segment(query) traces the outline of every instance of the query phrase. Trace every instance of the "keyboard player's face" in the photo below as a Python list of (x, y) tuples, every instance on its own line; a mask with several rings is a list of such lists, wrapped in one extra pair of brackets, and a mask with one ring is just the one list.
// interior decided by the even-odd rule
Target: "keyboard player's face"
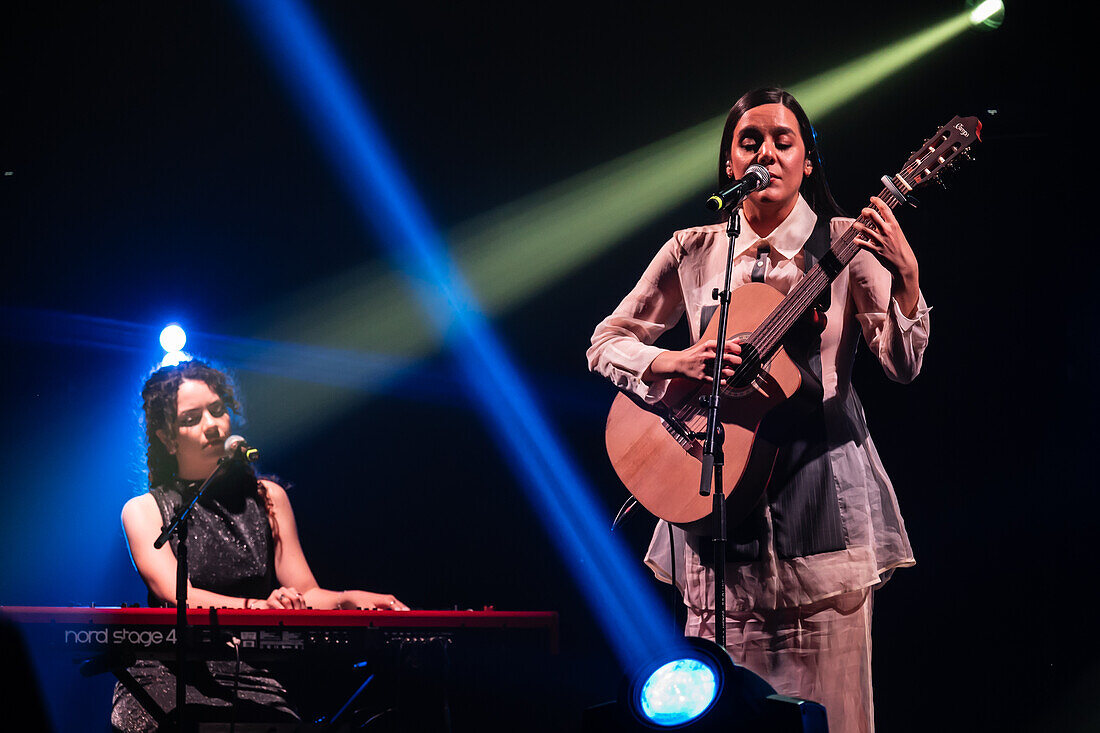
[(224, 454), (224, 442), (230, 433), (230, 415), (222, 399), (203, 381), (183, 380), (177, 394), (177, 415), (175, 423), (175, 434), (170, 440), (169, 449), (176, 456), (179, 466), (179, 476), (184, 479), (195, 479), (204, 478), (212, 472), (218, 461)]

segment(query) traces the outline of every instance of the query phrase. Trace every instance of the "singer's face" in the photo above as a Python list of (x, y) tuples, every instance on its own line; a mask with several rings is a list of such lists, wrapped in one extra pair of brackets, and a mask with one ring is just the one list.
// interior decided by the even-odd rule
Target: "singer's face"
[(205, 382), (185, 379), (181, 383), (177, 393), (177, 412), (174, 428), (174, 435), (158, 435), (168, 448), (177, 457), (180, 478), (191, 479), (204, 478), (212, 472), (218, 461), (224, 454), (224, 442), (230, 433), (230, 415), (223, 401)]
[(810, 164), (806, 159), (806, 148), (800, 133), (797, 119), (792, 111), (782, 104), (772, 103), (751, 108), (743, 114), (734, 129), (727, 174), (736, 179), (741, 178), (750, 164), (758, 164), (766, 168), (772, 178), (768, 187), (749, 196), (747, 205), (779, 207), (793, 206), (804, 177), (810, 173)]

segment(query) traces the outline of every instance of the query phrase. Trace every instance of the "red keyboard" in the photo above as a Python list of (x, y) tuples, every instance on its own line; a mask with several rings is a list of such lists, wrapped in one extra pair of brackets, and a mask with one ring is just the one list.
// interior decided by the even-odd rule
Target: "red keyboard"
[[(299, 610), (197, 608), (186, 611), (195, 656), (205, 658), (232, 656), (232, 640), (237, 639), (242, 654), (253, 658), (275, 657), (294, 652), (319, 653), (347, 652), (353, 654), (369, 652), (391, 642), (430, 638), (476, 637), (482, 640), (504, 634), (539, 635), (552, 653), (557, 651), (558, 616), (556, 612), (450, 611)], [(0, 606), (0, 614), (23, 626), (26, 632), (64, 649), (84, 654), (115, 651), (134, 654), (137, 658), (171, 658), (175, 649), (176, 608), (85, 608)]]

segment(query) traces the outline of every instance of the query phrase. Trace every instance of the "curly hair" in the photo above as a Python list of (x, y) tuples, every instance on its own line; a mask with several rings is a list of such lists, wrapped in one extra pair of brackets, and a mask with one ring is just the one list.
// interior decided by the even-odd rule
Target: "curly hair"
[(191, 360), (179, 364), (160, 367), (147, 378), (142, 390), (146, 447), (146, 461), (148, 469), (150, 486), (163, 485), (178, 476), (178, 464), (175, 456), (170, 453), (157, 434), (160, 430), (169, 435), (176, 435), (177, 396), (180, 385), (185, 380), (203, 381), (222, 400), (229, 411), (236, 415), (240, 414), (240, 405), (235, 395), (235, 389), (228, 375), (199, 360)]
[[(818, 216), (845, 216), (843, 212), (833, 197), (825, 177), (817, 135), (805, 112), (793, 95), (781, 88), (769, 87), (753, 90), (743, 95), (732, 107), (726, 120), (720, 145), (718, 161), (718, 188), (723, 191), (733, 183), (727, 171), (733, 139), (733, 133), (742, 116), (749, 110), (762, 105), (778, 103), (789, 109), (795, 115), (806, 150), (806, 157), (812, 164), (811, 173), (804, 178), (799, 191)], [(728, 219), (730, 210), (726, 208), (722, 220)]]
[[(236, 389), (230, 377), (225, 373), (200, 360), (191, 360), (174, 365), (169, 365), (158, 368), (146, 379), (142, 389), (148, 479), (150, 487), (168, 485), (178, 478), (178, 463), (176, 457), (169, 452), (157, 433), (162, 430), (169, 435), (176, 435), (177, 399), (179, 387), (184, 380), (202, 381), (218, 396), (233, 415), (240, 416), (241, 406), (236, 394)], [(274, 537), (278, 540), (278, 527), (275, 519), (273, 502), (264, 484), (258, 478), (255, 482), (257, 492), (268, 512)]]

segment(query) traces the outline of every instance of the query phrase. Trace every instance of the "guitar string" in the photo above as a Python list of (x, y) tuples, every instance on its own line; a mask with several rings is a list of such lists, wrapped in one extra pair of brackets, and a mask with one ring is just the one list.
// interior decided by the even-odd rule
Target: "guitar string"
[[(800, 318), (805, 310), (831, 282), (818, 262), (799, 282), (780, 306), (758, 327), (753, 336), (762, 339), (763, 344), (753, 344), (760, 356), (765, 357), (773, 350), (791, 325)], [(861, 248), (852, 244), (858, 233), (851, 226), (829, 251), (836, 254), (842, 270)], [(935, 152), (935, 148), (918, 160), (908, 163), (896, 177), (905, 182), (905, 175), (917, 169), (928, 155)], [(901, 202), (891, 193), (885, 189), (878, 195), (892, 210)], [(862, 215), (856, 220), (875, 230), (879, 228), (870, 219)]]
[[(796, 285), (795, 289), (745, 342), (755, 349), (755, 355), (745, 361), (749, 368), (756, 369), (758, 361), (770, 353), (789, 328), (801, 317), (807, 307), (819, 297), (824, 288), (831, 285), (831, 281), (818, 262)], [(851, 225), (829, 252), (836, 254), (842, 270), (861, 248), (853, 244), (858, 233)], [(694, 432), (699, 417), (706, 418), (701, 408), (689, 401), (673, 412), (677, 419)], [(878, 196), (892, 209), (900, 203), (888, 190), (883, 189)], [(856, 220), (876, 230), (877, 226), (866, 216), (862, 215)], [(728, 386), (720, 391), (723, 396), (731, 396), (735, 391)], [(762, 340), (763, 344), (753, 343)]]
[[(754, 351), (753, 357), (749, 361), (750, 367), (755, 369), (757, 361), (766, 361), (772, 354), (785, 334), (830, 284), (831, 280), (818, 262), (799, 282), (777, 309), (765, 319), (748, 340)], [(851, 225), (829, 252), (835, 255), (842, 269), (847, 265), (860, 247), (853, 242), (859, 232)], [(898, 202), (884, 191), (880, 195), (892, 207)], [(873, 228), (873, 221), (862, 215), (856, 220)]]
[[(757, 370), (757, 362), (771, 351), (782, 336), (801, 316), (807, 307), (818, 298), (830, 281), (818, 262), (796, 285), (794, 289), (775, 311), (767, 317), (745, 343), (753, 347), (755, 354), (746, 361), (742, 369)], [(858, 245), (851, 247), (857, 232), (850, 226), (830, 251), (836, 253), (843, 269), (859, 249)], [(684, 426), (696, 433), (697, 418), (705, 418), (705, 412), (690, 399), (673, 413)], [(898, 204), (897, 200), (884, 189), (879, 195), (892, 208)], [(735, 389), (728, 386), (721, 389), (721, 396), (728, 397), (734, 394)], [(856, 220), (871, 226), (875, 226), (868, 218), (862, 215)], [(762, 340), (768, 348), (761, 348), (756, 342)], [(693, 399), (702, 388), (692, 394)], [(825, 284), (819, 283), (824, 278)]]
[[(754, 334), (763, 342), (758, 347), (762, 357), (769, 354), (776, 346), (788, 329), (802, 316), (804, 312), (820, 295), (831, 282), (819, 262), (799, 282), (791, 294), (761, 325)], [(846, 266), (858, 251), (859, 247), (853, 243), (859, 232), (851, 225), (829, 252), (835, 254), (842, 268)], [(856, 221), (877, 230), (872, 220), (862, 214)], [(884, 190), (880, 195), (892, 208), (898, 203), (891, 195), (889, 200), (883, 197), (887, 195)]]
[[(818, 262), (812, 267), (782, 302), (749, 337), (745, 343), (753, 348), (753, 352), (739, 369), (744, 370), (750, 368), (754, 371), (760, 367), (760, 361), (770, 355), (785, 334), (832, 281)], [(705, 424), (705, 414), (701, 406), (693, 403), (702, 391), (702, 384), (683, 405), (673, 411), (673, 415), (692, 432), (698, 432), (700, 420)], [(861, 248), (853, 242), (859, 233), (850, 225), (838, 241), (829, 251), (835, 255), (842, 271)], [(907, 164), (894, 178), (905, 182), (909, 191), (913, 188), (905, 176), (921, 169), (931, 171), (924, 163), (950, 137), (942, 136), (939, 145), (930, 148), (927, 142), (923, 148), (924, 154)], [(892, 209), (901, 203), (889, 190), (883, 188), (878, 197)], [(855, 220), (877, 231), (877, 226), (863, 214)], [(728, 397), (734, 395), (734, 389), (728, 385), (720, 389), (720, 394)], [(940, 173), (937, 169), (934, 173), (927, 173), (919, 183), (926, 183)], [(954, 158), (961, 149), (957, 143), (948, 159)], [(683, 442), (686, 447), (694, 441), (689, 439)], [(941, 166), (947, 162), (941, 157)]]
[[(761, 360), (769, 356), (783, 336), (811, 303), (832, 283), (819, 262), (796, 284), (794, 289), (775, 311), (756, 329), (746, 342), (755, 351), (739, 368), (743, 371), (750, 368), (754, 371), (759, 368)], [(706, 418), (701, 406), (692, 403), (702, 390), (701, 385), (684, 404), (674, 410), (672, 415), (694, 433), (700, 418)], [(860, 246), (853, 244), (858, 232), (851, 225), (830, 250), (844, 269), (857, 252)], [(906, 174), (918, 169), (928, 155), (935, 152), (933, 148), (916, 160), (907, 164), (897, 176), (904, 180)], [(878, 196), (892, 209), (901, 202), (888, 189), (883, 189)], [(873, 222), (862, 214), (855, 220), (877, 230)], [(720, 394), (728, 397), (734, 393), (728, 385), (720, 390)]]
[[(786, 332), (832, 281), (818, 263), (806, 274), (780, 306), (751, 334), (763, 343), (755, 343), (751, 336), (748, 341), (756, 352), (757, 358), (750, 361), (754, 369), (758, 360), (766, 361)], [(894, 184), (899, 183), (899, 178), (910, 190), (914, 188), (905, 177), (923, 169), (925, 176), (919, 183), (926, 183), (940, 173), (939, 169), (964, 149), (956, 142), (946, 157), (939, 156), (935, 171), (925, 164), (951, 137), (947, 134), (941, 134), (936, 145), (925, 144), (922, 148), (922, 155), (907, 163), (894, 178)], [(857, 253), (859, 246), (853, 244), (858, 234), (853, 228), (848, 228), (830, 251), (837, 253), (837, 259), (843, 269)], [(892, 209), (902, 202), (885, 188), (878, 196)], [(877, 231), (875, 223), (862, 215), (856, 220)], [(913, 183), (917, 183), (914, 175)]]
[[(757, 355), (750, 363), (756, 368), (756, 361), (767, 358), (788, 330), (802, 315), (805, 310), (831, 282), (818, 263), (803, 277), (784, 301), (761, 325), (752, 335), (763, 342), (759, 344), (752, 343), (754, 339), (749, 339)], [(924, 165), (928, 158), (936, 153), (949, 136), (943, 135), (938, 146), (925, 145), (923, 155), (907, 164), (895, 178), (900, 178), (911, 189), (905, 176), (923, 168), (926, 174), (921, 183), (925, 183), (940, 173), (939, 168), (933, 173), (930, 167)], [(859, 246), (854, 244), (854, 238), (859, 235), (853, 227), (849, 227), (830, 251), (835, 253), (843, 269), (858, 252)], [(901, 201), (885, 188), (878, 196), (893, 210)], [(940, 156), (938, 160), (941, 167), (956, 156), (962, 148), (956, 143), (947, 158)], [(872, 229), (877, 230), (877, 226), (862, 214), (857, 220)], [(819, 283), (825, 277), (825, 283)]]

